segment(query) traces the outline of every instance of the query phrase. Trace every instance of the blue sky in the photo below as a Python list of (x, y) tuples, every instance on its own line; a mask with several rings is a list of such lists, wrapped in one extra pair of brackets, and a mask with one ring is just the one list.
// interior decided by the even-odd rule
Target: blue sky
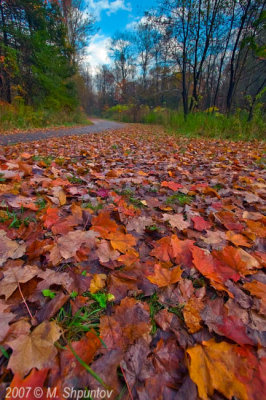
[(98, 29), (97, 34), (93, 37), (91, 42), (87, 49), (87, 53), (85, 61), (89, 63), (94, 71), (98, 64), (105, 64), (110, 62), (107, 49), (110, 42), (110, 39), (116, 31), (124, 31), (128, 29), (143, 16), (145, 11), (155, 7), (158, 2), (157, 0), (86, 0), (90, 12), (96, 16), (96, 25)]

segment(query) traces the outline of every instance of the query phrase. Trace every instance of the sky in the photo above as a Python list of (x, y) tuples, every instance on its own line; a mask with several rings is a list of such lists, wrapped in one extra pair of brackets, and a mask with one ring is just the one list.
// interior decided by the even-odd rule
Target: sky
[(84, 59), (85, 62), (90, 64), (93, 73), (95, 73), (98, 65), (109, 64), (111, 61), (108, 56), (108, 46), (110, 43), (111, 38), (118, 30), (123, 32), (130, 29), (135, 23), (139, 21), (144, 14), (144, 12), (153, 8), (158, 4), (158, 0), (86, 0), (89, 10), (96, 18), (96, 27), (98, 28), (97, 32), (93, 37), (89, 45), (86, 49), (86, 55)]

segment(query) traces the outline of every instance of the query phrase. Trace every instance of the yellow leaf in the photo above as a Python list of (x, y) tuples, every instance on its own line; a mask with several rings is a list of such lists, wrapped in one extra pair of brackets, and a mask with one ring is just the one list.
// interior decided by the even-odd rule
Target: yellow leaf
[(187, 353), (190, 357), (188, 361), (188, 366), (190, 377), (196, 384), (198, 388), (199, 397), (204, 400), (208, 400), (213, 395), (215, 390), (221, 393), (228, 399), (230, 399), (234, 396), (240, 400), (249, 400), (247, 391), (244, 385), (238, 378), (238, 373), (241, 366), (241, 372), (245, 372), (245, 369), (248, 369), (248, 361), (246, 366), (244, 360), (241, 360), (241, 354), (238, 353), (239, 346), (223, 342), (217, 343), (212, 339), (187, 350)]
[(105, 287), (107, 276), (104, 274), (95, 274), (90, 284), (90, 292), (94, 294), (94, 293), (98, 293), (97, 292)]

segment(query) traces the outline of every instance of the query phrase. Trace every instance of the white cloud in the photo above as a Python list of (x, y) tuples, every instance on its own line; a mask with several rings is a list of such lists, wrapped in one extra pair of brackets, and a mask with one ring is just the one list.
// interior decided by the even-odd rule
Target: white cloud
[(158, 26), (156, 24), (156, 18), (151, 16), (152, 17), (145, 16), (141, 16), (143, 17), (137, 17), (131, 22), (126, 25), (126, 29), (130, 31), (131, 30), (135, 30), (137, 29), (139, 25), (151, 25), (153, 28), (158, 30)]
[(100, 65), (109, 64), (111, 61), (108, 55), (108, 50), (110, 46), (111, 38), (105, 36), (101, 34), (96, 34), (92, 39), (89, 45), (86, 49), (85, 55), (83, 59), (83, 62), (89, 64), (94, 75), (97, 71), (97, 67)]
[(114, 1), (108, 0), (87, 0), (87, 3), (89, 7), (91, 12), (94, 14), (97, 19), (100, 19), (100, 15), (102, 11), (104, 11), (109, 15), (121, 10), (128, 11), (132, 11), (132, 8), (130, 2), (126, 2), (126, 0), (112, 0)]

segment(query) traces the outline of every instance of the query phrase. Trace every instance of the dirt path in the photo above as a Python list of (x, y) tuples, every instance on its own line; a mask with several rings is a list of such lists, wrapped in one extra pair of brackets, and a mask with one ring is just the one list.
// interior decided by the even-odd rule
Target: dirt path
[(80, 135), (84, 135), (90, 133), (95, 133), (108, 130), (123, 128), (123, 124), (121, 123), (111, 121), (96, 119), (92, 119), (93, 125), (83, 126), (78, 127), (57, 129), (45, 130), (36, 131), (31, 133), (22, 133), (6, 135), (0, 135), (0, 145), (8, 145), (17, 143), (30, 142), (38, 140), (42, 140), (47, 138), (69, 136)]

